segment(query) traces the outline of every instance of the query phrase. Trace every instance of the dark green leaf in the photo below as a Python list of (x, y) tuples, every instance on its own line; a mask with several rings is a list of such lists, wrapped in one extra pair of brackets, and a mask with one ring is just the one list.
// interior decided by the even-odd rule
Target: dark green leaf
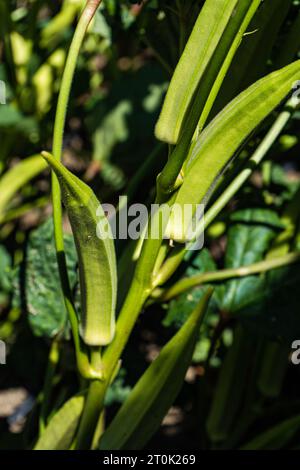
[(277, 450), (283, 448), (294, 436), (298, 432), (300, 428), (300, 415), (296, 416), (288, 419), (280, 423), (256, 437), (251, 441), (246, 444), (241, 448), (244, 450)]
[[(35, 335), (52, 337), (66, 328), (67, 322), (67, 314), (62, 294), (54, 244), (53, 229), (53, 222), (49, 218), (44, 224), (30, 234), (26, 251), (26, 257), (23, 269), (19, 271), (19, 293), (15, 291), (14, 300), (15, 304), (25, 301), (28, 314), (28, 321)], [(77, 278), (77, 257), (72, 235), (65, 235), (65, 243), (68, 271), (72, 288), (74, 288)], [(19, 298), (21, 292), (25, 292), (25, 299)]]
[[(271, 242), (274, 238), (276, 234), (274, 227), (282, 227), (280, 220), (275, 212), (264, 209), (248, 209), (243, 211), (239, 211), (232, 216), (234, 223), (229, 230), (228, 235), (228, 240), (225, 258), (225, 268), (237, 268), (241, 266), (246, 266), (262, 260)], [(246, 308), (253, 300), (253, 296), (256, 296), (258, 292), (263, 292), (264, 284), (259, 276), (250, 276), (241, 279), (229, 281), (225, 284), (224, 295), (221, 304), (221, 308), (228, 312), (233, 313), (242, 308)]]
[(249, 370), (249, 365), (253, 356), (253, 340), (248, 333), (246, 329), (238, 325), (234, 333), (234, 339), (233, 344), (225, 356), (219, 376), (206, 426), (209, 437), (213, 442), (220, 442), (225, 440), (228, 436), (231, 430), (242, 402), (245, 388), (247, 385), (247, 378)]
[(253, 291), (250, 302), (245, 306), (241, 305), (241, 307), (235, 314), (245, 322), (249, 328), (256, 332), (262, 332), (268, 337), (281, 340), (289, 344), (296, 338), (300, 337), (299, 295), (298, 288), (300, 281), (300, 268), (298, 264), (290, 267), (280, 268), (260, 276), (261, 282), (260, 289)]
[[(192, 290), (182, 294), (169, 303), (167, 314), (162, 323), (166, 326), (174, 325), (178, 328), (182, 326), (193, 310), (205, 293), (207, 289), (207, 285), (204, 287), (197, 287)], [(187, 268), (182, 277), (189, 277), (203, 272), (214, 271), (217, 269), (216, 265), (208, 249), (202, 249), (198, 255), (189, 263)], [(215, 312), (217, 308), (218, 300), (220, 294), (220, 290), (216, 289), (210, 302), (208, 313), (206, 316), (206, 321), (209, 319), (209, 313)]]
[(124, 369), (121, 369), (118, 375), (109, 388), (106, 395), (105, 400), (105, 406), (109, 406), (116, 403), (122, 403), (126, 400), (129, 395), (131, 391), (131, 387), (127, 385), (125, 385), (125, 377), (126, 373)]

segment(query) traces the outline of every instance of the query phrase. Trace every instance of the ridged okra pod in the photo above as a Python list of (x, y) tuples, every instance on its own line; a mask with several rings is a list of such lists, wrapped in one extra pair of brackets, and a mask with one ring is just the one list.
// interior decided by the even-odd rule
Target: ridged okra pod
[(115, 250), (109, 223), (97, 198), (91, 189), (56, 160), (47, 151), (42, 154), (57, 176), (62, 190), (62, 199), (68, 214), (74, 237), (78, 256), (81, 299), (81, 319), (80, 330), (83, 341), (90, 346), (103, 346), (108, 344), (113, 340), (115, 329), (115, 314), (117, 291), (117, 280)]

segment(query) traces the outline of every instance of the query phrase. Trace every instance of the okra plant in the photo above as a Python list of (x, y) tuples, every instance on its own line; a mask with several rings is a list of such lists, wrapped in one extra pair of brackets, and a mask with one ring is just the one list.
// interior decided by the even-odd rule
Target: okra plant
[[(64, 341), (60, 331), (53, 335), (44, 389), (37, 408), (40, 416), (38, 434), (31, 437), (32, 447), (38, 450), (98, 449), (109, 450), (145, 448), (155, 434), (179, 394), (199, 343), (208, 333), (208, 318), (218, 302), (220, 308), (199, 386), (205, 388), (203, 381), (211, 382), (209, 368), (229, 326), (233, 325), (233, 342), (226, 353), (207, 410), (202, 409), (203, 435), (199, 436), (199, 447), (244, 448), (273, 448), (288, 428), (293, 437), (300, 429), (300, 411), (269, 430), (262, 429), (259, 435), (247, 434), (254, 422), (263, 415), (265, 403), (280, 394), (283, 380), (288, 367), (289, 345), (274, 341), (279, 335), (263, 335), (269, 327), (267, 318), (257, 341), (252, 334), (257, 313), (253, 307), (258, 297), (263, 305), (263, 294), (269, 290), (274, 293), (299, 263), (299, 190), (294, 191), (279, 217), (267, 207), (233, 212), (232, 225), (228, 233), (224, 268), (218, 269), (212, 259), (205, 264), (208, 252), (205, 239), (224, 226), (222, 216), (245, 184), (263, 168), (263, 178), (268, 178), (268, 166), (261, 164), (297, 111), (299, 104), (300, 62), (297, 58), (300, 42), (296, 30), (300, 18), (291, 18), (285, 44), (276, 45), (276, 57), (267, 62), (281, 26), (291, 9), (298, 9), (292, 1), (264, 0), (219, 0), (162, 2), (160, 14), (154, 19), (179, 20), (179, 47), (175, 54), (177, 64), (168, 64), (159, 50), (150, 44), (158, 61), (171, 76), (154, 132), (159, 143), (150, 156), (145, 155), (136, 176), (138, 184), (156, 159), (163, 163), (152, 182), (153, 191), (149, 203), (155, 204), (137, 239), (121, 244), (115, 243), (113, 229), (104, 207), (91, 186), (62, 163), (66, 122), (81, 51), (99, 12), (111, 7), (103, 0), (89, 0), (80, 3), (80, 15), (63, 69), (53, 128), (52, 147), (40, 148), (40, 153), (23, 161), (0, 178), (0, 222), (5, 222), (7, 204), (18, 189), (48, 166), (52, 171), (51, 186), (54, 230), (51, 243), (55, 248), (61, 294), (67, 311), (79, 383), (78, 389), (51, 412), (54, 381)], [(183, 310), (177, 330), (140, 377), (112, 417), (106, 418), (107, 397), (122, 369), (125, 349), (141, 316), (151, 315), (153, 310), (192, 296), (196, 291), (187, 316)], [(70, 271), (64, 228), (64, 211), (70, 223), (77, 256), (79, 286), (76, 290)], [(184, 265), (199, 255), (200, 269), (182, 277)], [(144, 1), (132, 6), (136, 15), (156, 2)], [(235, 243), (235, 237), (243, 239), (245, 255)], [(265, 206), (272, 195), (265, 190)], [(265, 316), (273, 315), (265, 303)], [(116, 211), (119, 216), (123, 209), (121, 201)], [(204, 391), (199, 400), (206, 400)], [(185, 308), (178, 302), (176, 309)]]

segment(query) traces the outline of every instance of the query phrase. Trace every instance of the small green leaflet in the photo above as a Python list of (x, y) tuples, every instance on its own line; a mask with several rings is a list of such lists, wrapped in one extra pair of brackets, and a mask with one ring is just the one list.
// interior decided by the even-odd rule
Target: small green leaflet
[[(23, 304), (27, 311), (29, 324), (34, 334), (38, 336), (53, 337), (59, 333), (67, 334), (67, 313), (61, 291), (60, 281), (55, 250), (53, 240), (53, 220), (50, 218), (36, 229), (31, 232), (27, 243), (25, 259), (21, 266), (15, 272), (13, 278), (14, 291), (13, 296), (13, 305), (21, 307)], [(64, 238), (68, 272), (72, 290), (78, 281), (77, 270), (77, 255), (72, 235), (65, 234)]]

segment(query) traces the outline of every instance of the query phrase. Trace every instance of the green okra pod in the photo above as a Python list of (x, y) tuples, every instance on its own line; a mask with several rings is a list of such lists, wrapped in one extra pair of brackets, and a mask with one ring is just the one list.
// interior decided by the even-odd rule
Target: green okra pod
[(238, 0), (207, 0), (203, 6), (197, 20), (184, 51), (176, 68), (174, 75), (170, 84), (161, 114), (157, 123), (155, 132), (158, 139), (172, 144), (176, 144), (183, 129), (184, 121), (190, 107), (193, 98), (196, 93), (200, 83), (217, 48), (220, 40), (235, 10)]
[(195, 212), (196, 203), (206, 203), (218, 180), (245, 140), (256, 128), (280, 103), (292, 91), (300, 76), (300, 61), (298, 60), (284, 68), (270, 74), (257, 82), (239, 95), (222, 111), (218, 115), (205, 129), (200, 135), (185, 166), (185, 173), (183, 183), (179, 189), (175, 200), (174, 209), (171, 213), (166, 233), (168, 238), (181, 242), (185, 242), (188, 233), (192, 218), (185, 217), (183, 224), (182, 213), (176, 209), (192, 205)]
[(42, 155), (57, 175), (61, 187), (63, 202), (67, 210), (75, 240), (79, 263), (79, 270), (82, 310), (80, 330), (83, 341), (89, 346), (103, 346), (108, 344), (113, 340), (115, 329), (115, 314), (117, 291), (117, 281), (115, 251), (111, 230), (100, 203), (91, 189), (84, 183), (70, 172), (49, 153), (43, 151)]

